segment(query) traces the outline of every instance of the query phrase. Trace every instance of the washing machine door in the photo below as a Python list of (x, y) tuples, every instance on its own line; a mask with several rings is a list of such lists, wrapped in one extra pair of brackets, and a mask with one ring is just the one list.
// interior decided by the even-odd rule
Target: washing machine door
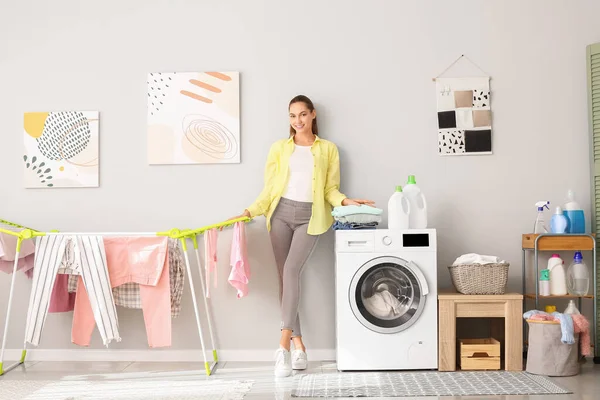
[(366, 263), (357, 271), (352, 280), (349, 290), (349, 302), (354, 315), (364, 326), (373, 331), (386, 334), (399, 332), (407, 329), (418, 320), (424, 308), (428, 291), (427, 283), (424, 276), (416, 264), (397, 257), (383, 256), (371, 260)]

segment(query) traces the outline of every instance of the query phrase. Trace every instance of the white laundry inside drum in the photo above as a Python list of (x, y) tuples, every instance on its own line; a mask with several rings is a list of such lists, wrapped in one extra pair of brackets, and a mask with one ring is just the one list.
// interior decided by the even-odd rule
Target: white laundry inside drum
[(361, 275), (356, 283), (354, 293), (350, 294), (354, 313), (364, 326), (372, 330), (383, 333), (395, 333), (408, 328), (417, 320), (423, 308), (425, 300), (422, 296), (421, 286), (418, 279), (404, 260), (398, 259), (392, 263), (389, 257), (385, 262), (373, 262), (372, 266)]

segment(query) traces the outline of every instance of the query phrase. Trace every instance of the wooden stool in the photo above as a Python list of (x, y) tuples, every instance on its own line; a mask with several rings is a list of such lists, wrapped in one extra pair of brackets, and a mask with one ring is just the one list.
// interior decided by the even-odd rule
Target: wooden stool
[(523, 334), (522, 305), (523, 295), (514, 293), (499, 295), (466, 295), (454, 292), (455, 293), (442, 293), (438, 295), (439, 305), (439, 367), (439, 371), (456, 371), (456, 348), (457, 344), (456, 333), (456, 318), (505, 318), (505, 369), (509, 371), (521, 371), (523, 366), (523, 359), (522, 355), (523, 347)]

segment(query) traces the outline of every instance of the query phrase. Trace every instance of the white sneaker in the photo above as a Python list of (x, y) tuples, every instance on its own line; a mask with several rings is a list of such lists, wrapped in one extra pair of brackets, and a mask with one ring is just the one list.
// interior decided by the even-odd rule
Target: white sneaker
[(295, 370), (305, 370), (307, 367), (307, 353), (301, 350), (294, 350), (292, 353), (292, 368)]
[(275, 377), (289, 377), (292, 373), (291, 356), (290, 351), (286, 350), (280, 347), (275, 354)]

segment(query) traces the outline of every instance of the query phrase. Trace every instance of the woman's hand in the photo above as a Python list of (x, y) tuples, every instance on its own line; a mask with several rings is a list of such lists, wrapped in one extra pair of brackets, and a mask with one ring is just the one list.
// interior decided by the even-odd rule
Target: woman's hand
[[(243, 214), (230, 218), (223, 222), (226, 222), (241, 218), (245, 217), (250, 218), (251, 216), (249, 211), (248, 210), (244, 210)], [(222, 231), (223, 229), (223, 227), (220, 227), (219, 230)]]
[(363, 205), (374, 206), (375, 202), (371, 200), (359, 199), (353, 199), (347, 198), (342, 201), (342, 205), (344, 206), (357, 205)]

